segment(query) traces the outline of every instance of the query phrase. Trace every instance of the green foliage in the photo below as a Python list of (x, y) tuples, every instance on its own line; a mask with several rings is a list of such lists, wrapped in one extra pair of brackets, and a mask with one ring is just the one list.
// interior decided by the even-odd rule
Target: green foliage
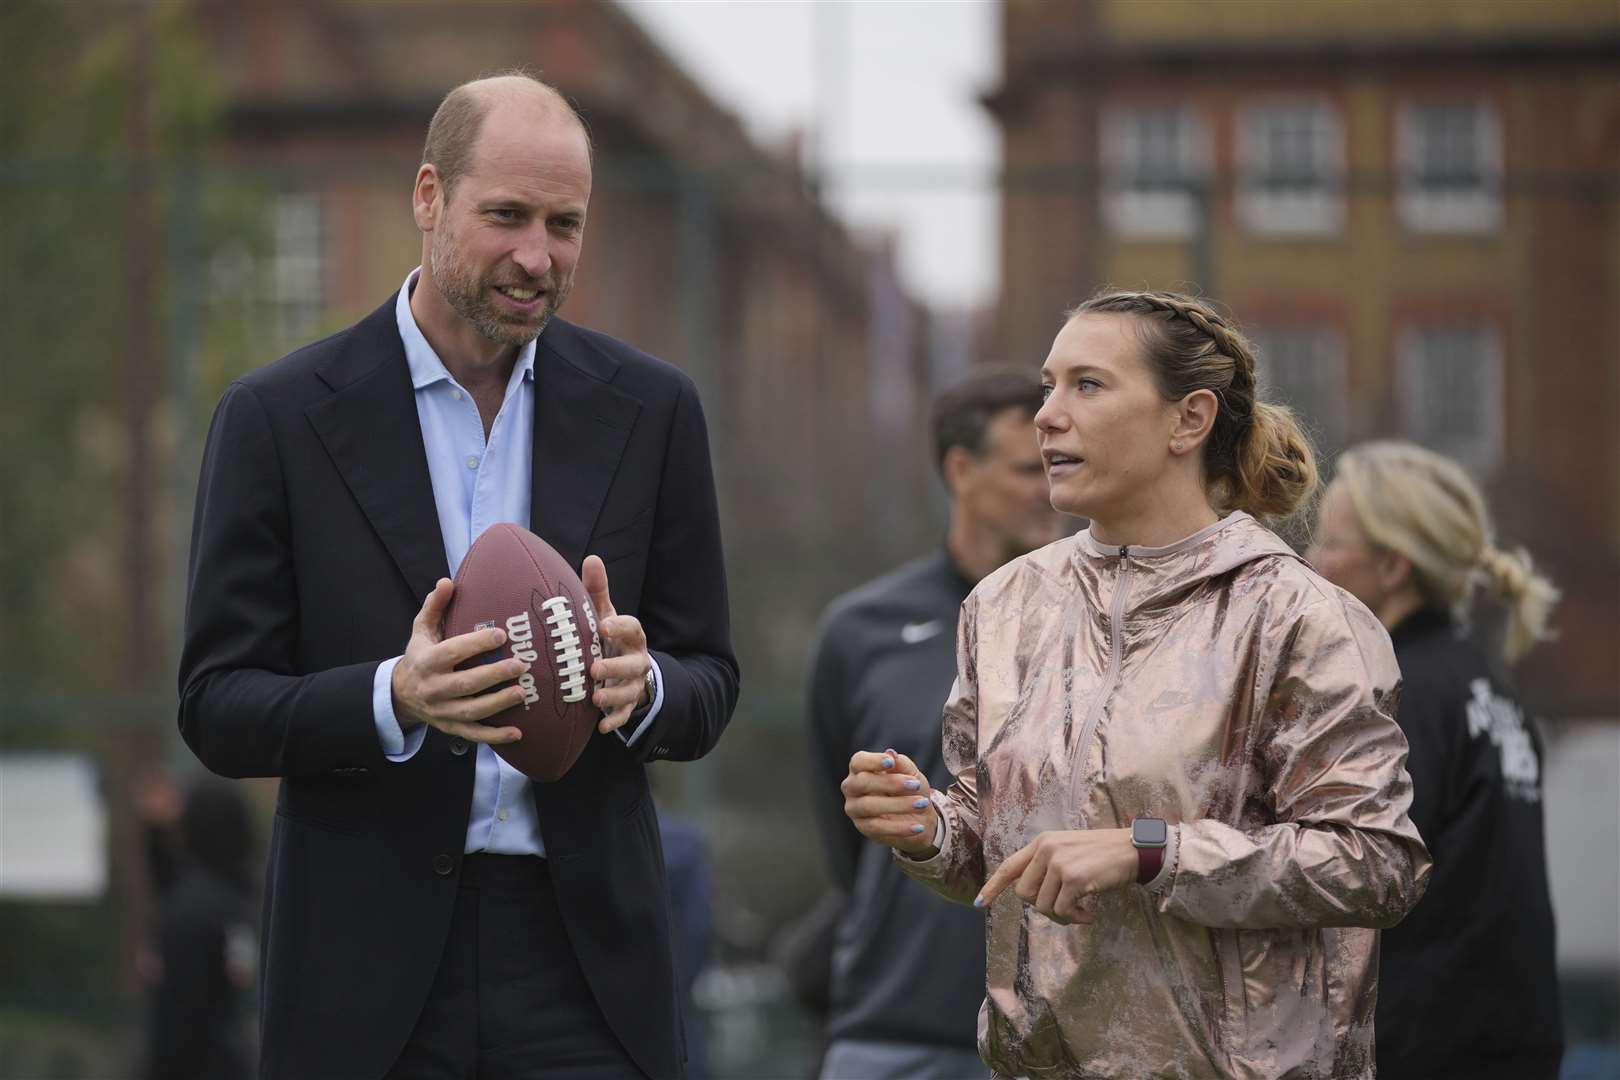
[[(47, 691), (115, 689), (126, 631), (122, 578), (130, 452), (124, 410), (124, 369), (133, 315), (128, 250), (135, 170), (125, 129), (136, 95), (131, 54), (137, 5), (56, 0), (9, 0), (0, 9), (0, 186), (7, 210), (0, 220), (0, 294), (7, 298), (7, 318), (0, 323), (0, 458), (7, 463), (7, 482), (0, 490), (0, 585), (12, 616), (0, 631), (0, 686)], [(224, 96), (185, 3), (153, 3), (145, 9), (149, 21), (147, 207), (153, 225), (148, 250), (147, 324), (152, 328), (150, 462), (157, 595), (173, 587), (174, 504), (174, 434), (193, 418), (175, 416), (169, 394), (177, 340), (174, 314), (200, 298), (175, 294), (176, 281), (206, 286), (207, 273), (176, 273), (176, 253), (205, 268), (213, 248), (254, 237), (256, 193), (187, 191), (177, 203), (175, 178), (195, 169), (217, 129)], [(176, 245), (180, 226), (187, 226), (188, 245)]]

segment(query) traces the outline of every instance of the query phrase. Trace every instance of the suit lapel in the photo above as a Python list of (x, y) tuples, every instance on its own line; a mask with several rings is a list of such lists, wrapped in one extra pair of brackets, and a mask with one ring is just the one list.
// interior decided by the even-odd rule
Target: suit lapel
[(344, 349), (316, 372), (335, 392), (307, 409), (306, 414), (347, 485), (417, 599), (425, 597), (438, 579), (449, 574), (411, 379), (394, 316), (393, 298), (354, 328)]
[(531, 504), (531, 530), (551, 544), (576, 571), (580, 567), (607, 492), (617, 470), (641, 407), (640, 401), (608, 384), (619, 364), (587, 340), (574, 326), (555, 318), (539, 339), (535, 365), (535, 404)]

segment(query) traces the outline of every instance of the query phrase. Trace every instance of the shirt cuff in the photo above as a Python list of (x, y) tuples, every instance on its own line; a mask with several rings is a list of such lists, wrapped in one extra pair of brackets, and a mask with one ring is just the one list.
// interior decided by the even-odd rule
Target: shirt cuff
[(626, 736), (622, 728), (614, 730), (627, 747), (634, 746), (650, 726), (661, 710), (664, 699), (664, 690), (660, 667), (657, 661), (649, 655), (655, 690), (651, 705), (632, 733)]
[(375, 671), (372, 698), (374, 724), (384, 756), (392, 762), (401, 762), (411, 759), (425, 740), (426, 725), (419, 725), (407, 734), (402, 731), (393, 708), (391, 683), (393, 670), (402, 657), (394, 657), (380, 663)]

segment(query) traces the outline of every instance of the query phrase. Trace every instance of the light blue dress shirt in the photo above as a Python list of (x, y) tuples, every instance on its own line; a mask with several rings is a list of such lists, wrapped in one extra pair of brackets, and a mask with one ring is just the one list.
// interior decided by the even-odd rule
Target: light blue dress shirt
[[(520, 350), (501, 405), (486, 442), (481, 415), (471, 395), (456, 383), (417, 326), (409, 300), (421, 268), (409, 274), (396, 300), (396, 319), (410, 371), (449, 574), (453, 577), (474, 540), (493, 524), (505, 522), (529, 528), (531, 504), (535, 341)], [(545, 851), (529, 780), (486, 745), (478, 745), (471, 811), (464, 851), (543, 856)], [(393, 710), (391, 679), (400, 656), (381, 662), (374, 676), (373, 701), (374, 722), (384, 753), (393, 762), (409, 760), (424, 744), (426, 724), (403, 733)], [(633, 746), (652, 722), (664, 704), (661, 673), (653, 662), (657, 690), (651, 707), (631, 734), (613, 733)]]

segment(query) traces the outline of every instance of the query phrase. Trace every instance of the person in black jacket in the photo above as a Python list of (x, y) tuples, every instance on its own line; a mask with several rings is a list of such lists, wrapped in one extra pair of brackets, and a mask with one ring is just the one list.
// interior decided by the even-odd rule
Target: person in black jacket
[(144, 1076), (149, 1080), (234, 1080), (251, 1075), (248, 1007), (256, 968), (252, 910), (254, 845), (246, 802), (234, 788), (206, 778), (190, 787), (178, 820), (179, 848), (160, 893), (157, 944), (152, 966)]
[(1549, 613), (1559, 594), (1534, 571), (1527, 553), (1502, 551), (1492, 544), (1486, 506), (1476, 486), (1455, 462), (1412, 444), (1380, 441), (1359, 446), (1339, 457), (1336, 478), (1324, 498), (1310, 559), (1322, 574), (1364, 602), (1389, 629), (1404, 680), (1396, 717), (1411, 746), (1407, 766), (1415, 789), (1410, 813), (1435, 861), (1426, 895), (1400, 925), (1384, 932), (1375, 1029), (1379, 1080), (1466, 1078), (1470, 1080), (1550, 1080), (1558, 1075), (1562, 1038), (1542, 809), (1542, 747), (1538, 733), (1490, 658), (1471, 640), (1464, 622), (1476, 585), (1483, 581), (1510, 611), (1501, 657), (1510, 664), (1546, 635)]
[(984, 990), (984, 916), (947, 902), (904, 878), (886, 848), (865, 841), (849, 822), (838, 787), (852, 754), (865, 747), (893, 747), (910, 756), (940, 788), (950, 781), (942, 756), (941, 712), (956, 672), (956, 636), (959, 607), (977, 581), (1009, 560), (1059, 539), (1063, 518), (1052, 509), (1032, 421), (1043, 400), (1040, 382), (1032, 372), (991, 369), (970, 375), (940, 396), (934, 407), (933, 426), (938, 465), (952, 504), (943, 548), (833, 601), (822, 621), (812, 665), (809, 716), (818, 818), (835, 885), (849, 895), (832, 954), (831, 996), (822, 1080), (951, 1080), (984, 1074), (976, 1048), (977, 1016)]

